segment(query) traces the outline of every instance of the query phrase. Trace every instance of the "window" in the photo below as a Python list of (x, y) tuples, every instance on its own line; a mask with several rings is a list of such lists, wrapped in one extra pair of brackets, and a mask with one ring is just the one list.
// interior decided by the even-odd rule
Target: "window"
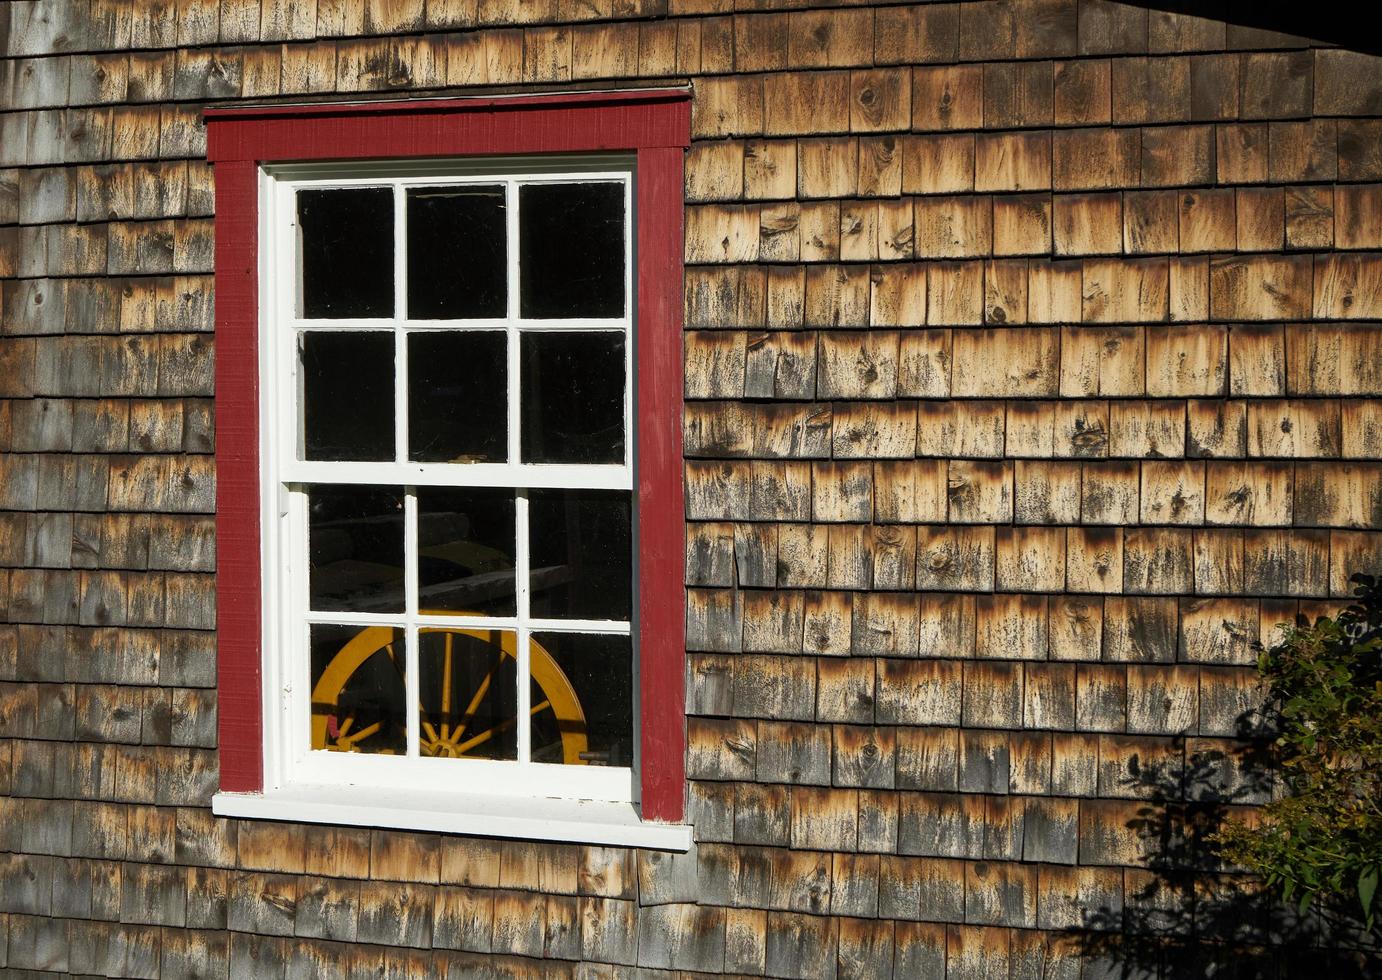
[[(281, 518), (267, 527), (267, 573), (280, 622), (278, 672), (285, 695), (285, 764), (313, 781), (362, 781), (375, 785), (496, 780), (540, 794), (633, 801), (634, 718), (631, 382), (631, 163), (612, 157), (581, 166), (563, 157), (536, 168), (489, 163), (482, 172), (351, 178), (349, 168), (327, 168), (323, 177), (270, 168), (265, 322), (269, 356), (268, 414), (277, 424), (263, 490), (280, 496)], [(455, 760), (508, 763), (502, 767), (455, 764)]]
[(209, 154), (217, 166), (218, 505), (222, 790), (214, 804), (223, 813), (666, 846), (687, 845), (684, 816), (680, 457), (681, 151), (688, 127), (684, 92), (209, 111)]

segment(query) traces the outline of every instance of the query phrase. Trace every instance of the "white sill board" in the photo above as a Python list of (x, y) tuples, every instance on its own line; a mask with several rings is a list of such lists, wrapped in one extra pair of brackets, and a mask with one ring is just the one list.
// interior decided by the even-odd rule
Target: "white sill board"
[(685, 852), (692, 844), (690, 825), (643, 822), (632, 804), (479, 794), (464, 794), (323, 786), (293, 786), (260, 794), (216, 793), (212, 799), (212, 810), (218, 816), (402, 829), (496, 837), (635, 847)]

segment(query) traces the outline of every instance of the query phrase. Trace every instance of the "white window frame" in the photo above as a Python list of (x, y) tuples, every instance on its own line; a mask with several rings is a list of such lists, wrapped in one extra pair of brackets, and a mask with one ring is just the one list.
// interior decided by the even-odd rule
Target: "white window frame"
[[(635, 169), (632, 155), (598, 156), (260, 167), (260, 417), (263, 598), (265, 796), (286, 799), (305, 786), (362, 793), (377, 789), (434, 794), (440, 787), (484, 797), (638, 803), (639, 731), (637, 630), (635, 621), (544, 620), (527, 617), (528, 563), (526, 495), (516, 495), (518, 615), (512, 617), (430, 616), (418, 613), (416, 498), (408, 489), (435, 486), (635, 490), (635, 389)], [(630, 706), (634, 754), (630, 767), (575, 766), (519, 761), (426, 758), (418, 755), (418, 629), (433, 626), (506, 629), (518, 633), (517, 678), (528, 677), (528, 636), (534, 630), (629, 635), (633, 646)], [(541, 320), (519, 317), (517, 188), (522, 184), (597, 181), (623, 182), (625, 190), (625, 314), (620, 318)], [(618, 464), (526, 464), (519, 461), (520, 418), (518, 352), (519, 331), (620, 330), (625, 336), (625, 460)], [(468, 183), (507, 186), (508, 309), (505, 318), (409, 321), (406, 315), (405, 189)], [(415, 331), (497, 330), (508, 337), (508, 461), (504, 463), (419, 463), (407, 461), (407, 335)], [(295, 194), (299, 189), (390, 185), (394, 192), (394, 317), (348, 321), (299, 318)], [(406, 695), (410, 710), (408, 757), (311, 751), (309, 623), (403, 626), (407, 640)], [(306, 484), (367, 484), (405, 488), (405, 613), (308, 613)], [(395, 341), (395, 462), (311, 462), (301, 460), (298, 331), (325, 330), (392, 331)], [(526, 717), (530, 706), (529, 684), (518, 683), (518, 718)], [(529, 725), (518, 725), (519, 759), (529, 754)], [(637, 557), (632, 562), (634, 616), (637, 608)]]

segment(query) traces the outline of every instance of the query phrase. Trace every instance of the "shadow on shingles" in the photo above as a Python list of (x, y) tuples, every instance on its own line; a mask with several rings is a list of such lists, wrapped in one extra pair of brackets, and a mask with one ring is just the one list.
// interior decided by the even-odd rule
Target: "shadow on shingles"
[(1231, 756), (1223, 750), (1191, 752), (1182, 766), (1142, 766), (1134, 756), (1122, 784), (1145, 801), (1128, 825), (1141, 842), (1147, 874), (1138, 882), (1130, 875), (1122, 909), (1096, 909), (1086, 916), (1086, 928), (1075, 933), (1076, 947), (1083, 962), (1081, 977), (1132, 980), (1208, 978), (1348, 980), (1382, 976), (1382, 952), (1375, 937), (1358, 932), (1349, 917), (1317, 904), (1304, 914), (1255, 888), (1253, 880), (1225, 865), (1213, 836), (1240, 807), (1269, 801), (1275, 785), (1269, 743), (1256, 715), (1238, 718), (1239, 743)]

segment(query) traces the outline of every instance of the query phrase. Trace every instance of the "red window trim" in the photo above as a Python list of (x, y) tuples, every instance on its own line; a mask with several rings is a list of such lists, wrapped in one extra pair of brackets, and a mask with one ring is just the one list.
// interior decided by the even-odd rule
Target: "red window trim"
[(222, 791), (255, 793), (263, 790), (263, 730), (258, 347), (258, 163), (609, 151), (636, 152), (637, 198), (638, 487), (641, 810), (644, 819), (679, 822), (685, 814), (684, 597), (682, 593), (685, 539), (682, 470), (683, 154), (689, 144), (690, 106), (686, 90), (665, 89), (572, 94), (269, 106), (207, 110), (208, 158), (215, 166), (216, 206), (215, 294), (219, 748)]

